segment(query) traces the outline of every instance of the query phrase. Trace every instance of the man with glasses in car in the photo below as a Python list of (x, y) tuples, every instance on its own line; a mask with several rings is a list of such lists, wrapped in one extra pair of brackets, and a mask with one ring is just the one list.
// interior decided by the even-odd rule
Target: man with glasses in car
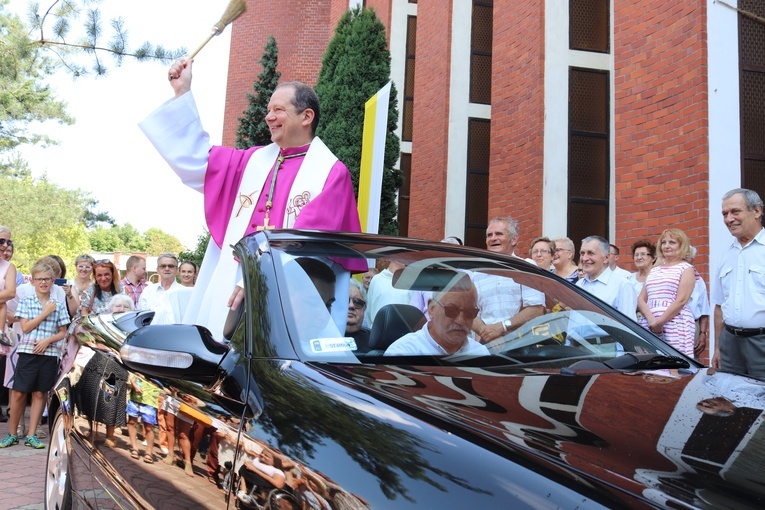
[(428, 311), (431, 318), (420, 330), (410, 333), (395, 341), (385, 352), (385, 356), (398, 355), (421, 355), (444, 356), (451, 355), (484, 356), (490, 354), (486, 347), (470, 337), (472, 324), (479, 312), (477, 305), (478, 296), (475, 287), (468, 276), (464, 274), (456, 274), (446, 287), (429, 300)]
[(167, 253), (159, 256), (157, 260), (157, 272), (160, 277), (160, 281), (156, 284), (151, 285), (145, 288), (141, 294), (138, 304), (138, 310), (152, 310), (157, 311), (160, 306), (160, 301), (164, 294), (182, 286), (176, 281), (176, 277), (178, 270), (178, 260), (176, 256), (172, 254)]

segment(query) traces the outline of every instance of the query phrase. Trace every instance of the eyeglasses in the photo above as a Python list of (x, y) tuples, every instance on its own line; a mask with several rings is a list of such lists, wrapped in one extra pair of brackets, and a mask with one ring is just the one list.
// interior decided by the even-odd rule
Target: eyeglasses
[(363, 300), (358, 298), (349, 298), (349, 305), (352, 305), (356, 309), (364, 309), (367, 303)]
[(6, 245), (9, 246), (13, 246), (13, 241), (9, 239), (0, 239), (0, 246)]
[(163, 269), (173, 269), (177, 267), (175, 264), (160, 264), (159, 263), (158, 268)]
[(642, 253), (638, 252), (633, 254), (633, 258), (643, 258), (650, 257), (650, 254), (648, 253)]
[(46, 277), (44, 278), (33, 278), (34, 281), (38, 283), (48, 283), (54, 280), (52, 279), (54, 278)]
[(446, 317), (454, 319), (458, 317), (462, 313), (466, 319), (470, 320), (475, 319), (480, 311), (477, 307), (466, 309), (460, 308), (454, 305), (445, 305), (438, 300), (434, 299), (435, 302), (444, 308), (444, 312)]
[(563, 251), (573, 251), (568, 249), (562, 248), (556, 248), (555, 251), (557, 253)]
[(88, 265), (78, 265), (75, 267), (79, 270), (84, 270), (88, 271), (92, 270), (92, 266)]
[(549, 254), (553, 253), (549, 250), (534, 250), (531, 252), (533, 256), (540, 255)]

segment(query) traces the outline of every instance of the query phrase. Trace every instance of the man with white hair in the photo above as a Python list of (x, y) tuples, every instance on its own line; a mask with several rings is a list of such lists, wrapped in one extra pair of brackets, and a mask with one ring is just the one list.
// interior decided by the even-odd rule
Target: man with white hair
[(712, 280), (712, 301), (714, 305), (714, 321), (717, 338), (712, 366), (726, 371), (765, 378), (765, 230), (762, 226), (763, 202), (759, 195), (751, 190), (739, 188), (725, 193), (722, 202), (722, 216), (726, 226), (734, 238), (724, 254)]
[(394, 342), (385, 352), (385, 356), (400, 355), (429, 355), (438, 356), (457, 355), (484, 356), (490, 354), (487, 348), (470, 337), (472, 321), (478, 314), (476, 289), (467, 274), (456, 273), (446, 288), (430, 299), (428, 306), (430, 319), (420, 330), (406, 335)]
[(590, 236), (583, 239), (580, 251), (580, 261), (582, 265), (585, 277), (577, 281), (576, 285), (586, 290), (611, 306), (615, 308), (633, 320), (636, 320), (637, 297), (631, 285), (627, 280), (616, 275), (608, 266), (610, 246), (607, 240), (599, 236)]
[[(488, 274), (474, 273), (473, 280), (479, 296), (478, 303), (480, 314), (473, 322), (473, 330), (480, 336), (483, 343), (487, 343), (504, 336), (518, 328), (530, 320), (544, 313), (545, 294), (527, 286), (516, 283), (512, 278), (500, 277)], [(496, 217), (490, 221), (486, 231), (486, 247), (488, 251), (503, 253), (518, 258), (514, 252), (519, 240), (518, 223), (510, 217)], [(535, 265), (532, 259), (525, 260)]]

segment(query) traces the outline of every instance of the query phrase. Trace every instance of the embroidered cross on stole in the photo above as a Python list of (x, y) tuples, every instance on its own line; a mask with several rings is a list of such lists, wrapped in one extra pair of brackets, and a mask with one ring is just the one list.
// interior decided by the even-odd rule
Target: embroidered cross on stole
[[(266, 204), (266, 210), (263, 225), (257, 227), (257, 231), (268, 230), (275, 229), (275, 225), (270, 224), (270, 211), (273, 206), (273, 199), (278, 172), (284, 160), (304, 156), (308, 153), (306, 152), (287, 155), (278, 155), (272, 177)], [(254, 206), (253, 195), (258, 191), (248, 194), (240, 194), (239, 197), (240, 206), (236, 214), (237, 218), (244, 208), (248, 208)]]

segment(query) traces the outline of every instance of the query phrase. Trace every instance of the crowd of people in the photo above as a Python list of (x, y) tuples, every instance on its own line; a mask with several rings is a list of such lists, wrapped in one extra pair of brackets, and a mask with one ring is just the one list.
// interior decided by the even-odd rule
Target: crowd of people
[[(709, 344), (711, 309), (707, 284), (693, 265), (696, 250), (685, 233), (676, 227), (662, 230), (656, 241), (640, 238), (631, 245), (633, 271), (618, 266), (620, 249), (601, 236), (588, 236), (582, 240), (577, 264), (574, 242), (566, 237), (537, 237), (530, 242), (527, 261), (552, 272), (587, 291), (635, 321), (687, 356), (699, 358)], [(478, 352), (482, 345), (507, 334), (543, 312), (544, 296), (532, 289), (513, 283), (511, 279), (499, 279), (473, 274), (471, 285), (462, 282), (439, 293), (403, 291), (392, 286), (393, 275), (400, 267), (379, 260), (377, 266), (363, 275), (362, 284), (351, 283), (346, 334), (362, 347), (369, 337), (369, 326), (382, 306), (393, 303), (410, 304), (421, 311), (429, 323), (423, 329), (392, 344), (385, 354)], [(762, 225), (762, 200), (755, 191), (734, 188), (723, 197), (723, 220), (734, 238), (720, 266), (711, 273), (714, 328), (717, 336), (710, 362), (713, 367), (761, 377), (765, 372), (765, 267), (765, 235)], [(486, 234), (486, 249), (516, 257), (519, 238), (518, 223), (509, 217), (497, 217), (490, 221)], [(459, 341), (450, 346), (447, 334), (438, 336), (438, 316), (446, 316), (455, 329), (464, 321)]]
[[(22, 439), (27, 447), (44, 448), (45, 431), (42, 426), (47, 420), (45, 407), (48, 393), (53, 387), (59, 374), (59, 366), (65, 346), (62, 340), (71, 321), (88, 314), (113, 313), (131, 310), (152, 310), (158, 323), (179, 323), (189, 290), (194, 287), (197, 265), (186, 260), (179, 266), (177, 255), (166, 253), (157, 258), (158, 283), (148, 284), (145, 258), (135, 255), (128, 257), (123, 278), (114, 262), (108, 259), (95, 260), (91, 255), (83, 254), (74, 259), (75, 277), (67, 280), (67, 265), (61, 257), (52, 255), (36, 260), (27, 276), (18, 271), (12, 261), (14, 246), (9, 227), (0, 226), (0, 354), (0, 375), (4, 383), (0, 391), (0, 407), (0, 421), (9, 422), (9, 433), (0, 442), (0, 449), (15, 445)], [(31, 401), (28, 424), (24, 423), (27, 400)], [(114, 427), (107, 430), (107, 438), (113, 441)]]
[[(10, 421), (10, 432), (0, 443), (0, 448), (15, 445), (21, 436), (27, 446), (40, 449), (46, 397), (54, 384), (67, 324), (82, 315), (136, 310), (154, 310), (154, 323), (180, 323), (198, 268), (191, 262), (180, 263), (175, 254), (163, 253), (157, 259), (158, 283), (148, 284), (145, 258), (130, 256), (123, 276), (111, 259), (96, 260), (86, 253), (74, 259), (75, 278), (67, 279), (66, 263), (55, 254), (36, 261), (26, 278), (12, 264), (14, 249), (10, 228), (0, 226), (0, 350), (4, 387), (0, 420)], [(581, 241), (578, 265), (573, 241), (565, 237), (535, 237), (529, 245), (529, 261), (581, 287), (634, 320), (689, 357), (697, 357), (707, 348), (712, 314), (706, 283), (692, 264), (696, 251), (684, 231), (672, 227), (661, 232), (657, 240), (639, 239), (631, 245), (634, 272), (618, 266), (619, 248), (601, 236), (588, 236)], [(538, 291), (512, 283), (511, 278), (499, 283), (490, 277), (474, 276), (468, 287), (464, 281), (440, 295), (396, 289), (391, 283), (397, 263), (381, 260), (358, 281), (350, 282), (347, 333), (361, 346), (368, 342), (370, 322), (384, 305), (405, 302), (419, 308), (427, 319), (446, 314), (470, 319), (465, 326), (465, 339), (444, 351), (475, 350), (544, 313), (545, 296)], [(752, 190), (734, 189), (723, 198), (723, 219), (734, 238), (713, 278), (714, 327), (718, 336), (711, 362), (713, 366), (745, 374), (762, 375), (763, 343), (765, 267), (763, 260), (762, 199)], [(518, 225), (510, 216), (491, 219), (486, 233), (486, 250), (517, 257)], [(445, 347), (430, 337), (393, 345), (390, 355), (429, 342), (432, 349)], [(29, 423), (25, 426), (23, 418), (27, 399), (31, 400)], [(441, 242), (461, 244), (454, 236)]]

